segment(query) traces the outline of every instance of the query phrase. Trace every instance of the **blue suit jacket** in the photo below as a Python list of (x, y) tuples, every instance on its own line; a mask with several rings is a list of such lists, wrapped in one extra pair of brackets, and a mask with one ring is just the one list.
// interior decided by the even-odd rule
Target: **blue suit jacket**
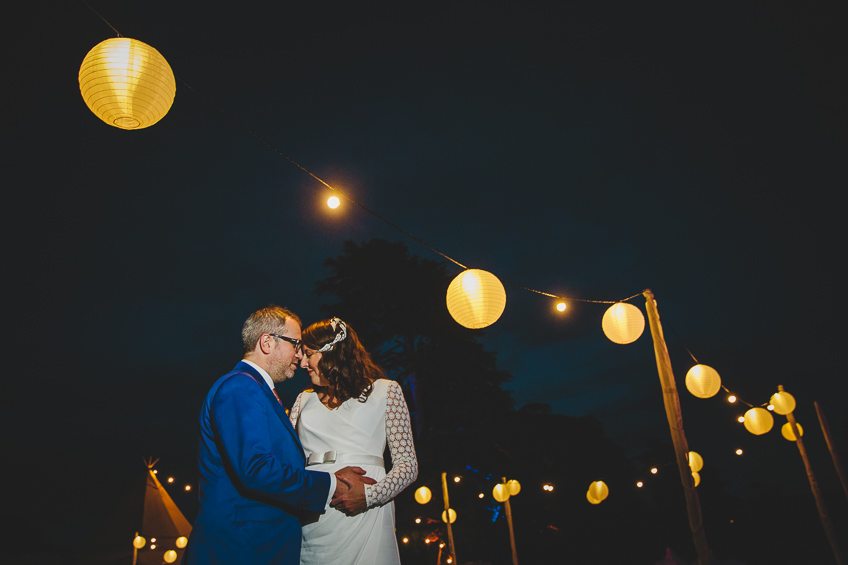
[(256, 565), (267, 564), (284, 565), (300, 563), (301, 526), (298, 517), (306, 513), (323, 511), (329, 495), (330, 478), (327, 473), (306, 470), (302, 446), (283, 408), (258, 372), (247, 363), (241, 362), (232, 371), (219, 379), (207, 395), (200, 414), (199, 464), (200, 475), (199, 492), (200, 507), (182, 563), (192, 565), (233, 564)]

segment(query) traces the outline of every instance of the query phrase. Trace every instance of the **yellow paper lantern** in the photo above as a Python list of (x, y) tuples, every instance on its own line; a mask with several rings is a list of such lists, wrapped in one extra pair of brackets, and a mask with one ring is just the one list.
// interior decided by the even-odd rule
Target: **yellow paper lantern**
[(510, 495), (508, 488), (506, 484), (496, 484), (493, 489), (493, 496), (497, 502), (503, 502), (507, 500)]
[(451, 507), (447, 510), (442, 512), (442, 515), (441, 515), (443, 522), (448, 523), (448, 517), (451, 524), (455, 522), (457, 516), (455, 511)]
[(132, 543), (133, 545), (136, 549), (141, 549), (146, 543), (146, 539), (139, 535), (134, 538)]
[(163, 558), (166, 563), (173, 563), (177, 560), (177, 555), (176, 551), (172, 550), (167, 550), (164, 554)]
[(748, 409), (744, 416), (744, 427), (750, 432), (755, 435), (761, 435), (770, 431), (773, 426), (773, 417), (769, 411), (760, 407)]
[(424, 485), (416, 490), (414, 496), (416, 501), (421, 504), (425, 504), (429, 502), (431, 498), (431, 492), (429, 488)]
[(174, 100), (176, 89), (175, 77), (165, 58), (154, 48), (140, 41), (129, 38), (110, 38), (96, 45), (85, 57), (79, 72), (79, 83), (82, 96), (86, 104), (93, 113), (109, 125), (128, 130), (146, 128), (161, 120), (169, 110)]
[(692, 473), (694, 485), (694, 488), (698, 486), (700, 482), (700, 476), (698, 472), (694, 471)]
[(773, 407), (774, 412), (781, 415), (786, 415), (792, 413), (796, 406), (796, 402), (793, 396), (787, 392), (784, 391), (775, 393), (770, 399), (770, 403)]
[(628, 344), (633, 342), (640, 337), (644, 330), (645, 324), (645, 320), (643, 315), (639, 308), (631, 304), (625, 303), (616, 303), (609, 308), (605, 313), (602, 319), (602, 327), (603, 331), (608, 338), (615, 343), (620, 344)]
[[(793, 432), (791, 424), (788, 422), (781, 427), (781, 433), (786, 440), (792, 441), (796, 441), (797, 438)], [(796, 426), (801, 437), (803, 437), (803, 429), (800, 424), (796, 422)]]
[(520, 492), (521, 487), (520, 483), (516, 480), (509, 480), (506, 484), (507, 490), (511, 496), (516, 495)]
[(185, 548), (188, 542), (188, 540), (185, 536), (181, 536), (176, 539), (175, 544), (177, 548), (181, 549)]
[(701, 470), (703, 466), (703, 458), (696, 452), (690, 451), (688, 455), (688, 461), (690, 468), (692, 472), (697, 472)]
[(589, 491), (592, 497), (600, 501), (606, 499), (609, 493), (609, 490), (606, 484), (602, 481), (596, 481), (590, 484)]
[(447, 307), (451, 315), (458, 323), (467, 328), (476, 329), (487, 327), (497, 321), (505, 309), (506, 295), (503, 285), (496, 276), (486, 271), (475, 269), (468, 269), (459, 275), (450, 283), (446, 296)]
[(709, 398), (717, 394), (721, 386), (721, 380), (717, 371), (711, 367), (703, 364), (697, 364), (688, 371), (685, 380), (685, 384), (690, 393), (699, 398)]
[(587, 499), (591, 504), (596, 505), (600, 503), (601, 501), (593, 496), (591, 490), (591, 488), (588, 492), (587, 490), (586, 497)]

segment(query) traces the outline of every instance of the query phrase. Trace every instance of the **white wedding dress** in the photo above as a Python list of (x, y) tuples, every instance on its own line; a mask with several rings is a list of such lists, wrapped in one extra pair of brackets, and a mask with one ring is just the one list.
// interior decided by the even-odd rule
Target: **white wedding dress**
[[(300, 565), (391, 565), (400, 563), (396, 534), (393, 498), (417, 478), (418, 466), (414, 449), (408, 409), (401, 388), (395, 381), (380, 379), (373, 382), (373, 390), (364, 403), (351, 398), (337, 408), (331, 410), (321, 402), (315, 392), (305, 391), (300, 394), (290, 412), (290, 419), (297, 432), (307, 457), (328, 462), (308, 465), (309, 470), (334, 472), (347, 466), (358, 466), (366, 470), (366, 475), (377, 480), (377, 484), (365, 486), (367, 510), (351, 517), (331, 507), (314, 522), (303, 525)], [(382, 459), (387, 443), (392, 457), (392, 470), (387, 474), (383, 465), (376, 464)]]

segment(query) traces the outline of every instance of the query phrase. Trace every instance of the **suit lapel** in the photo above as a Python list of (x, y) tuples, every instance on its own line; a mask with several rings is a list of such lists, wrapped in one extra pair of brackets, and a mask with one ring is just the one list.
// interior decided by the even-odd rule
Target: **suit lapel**
[(261, 375), (253, 367), (246, 363), (240, 362), (233, 370), (247, 374), (253, 378), (260, 386), (280, 419), (283, 426), (290, 434), (303, 453), (302, 445), (295, 431), (292, 426), (288, 416), (284, 408), (278, 400)]

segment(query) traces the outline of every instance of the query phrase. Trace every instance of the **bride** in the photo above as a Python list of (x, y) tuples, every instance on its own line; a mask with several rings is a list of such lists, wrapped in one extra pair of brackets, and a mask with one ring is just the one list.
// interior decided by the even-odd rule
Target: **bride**
[[(299, 395), (290, 412), (290, 417), (305, 451), (309, 470), (332, 472), (349, 465), (361, 466), (368, 476), (377, 480), (376, 484), (350, 491), (333, 502), (333, 507), (302, 527), (301, 565), (365, 564), (388, 565), (401, 563), (395, 533), (394, 498), (417, 478), (418, 465), (413, 443), (408, 410), (401, 388), (396, 382), (386, 379), (362, 345), (353, 329), (337, 318), (312, 324), (302, 332), (303, 354), (301, 366), (307, 370), (314, 386)], [(388, 442), (393, 468), (386, 474), (382, 457)]]

